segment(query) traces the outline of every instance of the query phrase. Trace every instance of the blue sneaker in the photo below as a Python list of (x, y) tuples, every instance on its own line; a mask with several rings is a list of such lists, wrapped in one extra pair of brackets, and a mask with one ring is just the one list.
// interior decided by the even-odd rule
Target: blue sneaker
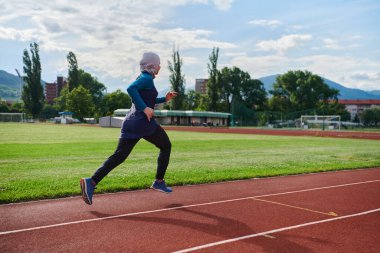
[(80, 184), (82, 193), (82, 197), (85, 203), (89, 205), (92, 205), (92, 199), (95, 188), (95, 186), (91, 178), (83, 178), (80, 180)]
[(158, 191), (166, 193), (170, 193), (172, 192), (172, 188), (171, 187), (167, 187), (167, 186), (164, 180), (163, 180), (160, 182), (159, 183), (156, 179), (156, 182), (155, 180), (150, 188)]

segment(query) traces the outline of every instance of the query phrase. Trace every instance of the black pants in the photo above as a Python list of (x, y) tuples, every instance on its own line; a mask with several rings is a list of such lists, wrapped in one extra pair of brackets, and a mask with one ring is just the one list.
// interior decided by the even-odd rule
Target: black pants
[[(120, 138), (118, 145), (113, 155), (110, 156), (103, 164), (94, 174), (92, 178), (95, 182), (97, 184), (112, 170), (119, 165), (124, 162), (131, 152), (134, 147), (140, 139), (130, 139)], [(143, 138), (154, 145), (161, 150), (160, 151), (157, 162), (157, 166), (156, 179), (163, 179), (165, 175), (169, 162), (171, 150), (171, 143), (166, 133), (162, 127), (158, 126), (155, 132), (151, 135)]]

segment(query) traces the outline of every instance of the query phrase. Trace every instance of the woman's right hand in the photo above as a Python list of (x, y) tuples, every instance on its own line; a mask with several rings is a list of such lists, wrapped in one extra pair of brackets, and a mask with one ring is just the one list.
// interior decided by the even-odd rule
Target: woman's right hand
[(151, 119), (154, 115), (154, 110), (152, 108), (148, 107), (146, 107), (143, 111), (146, 115), (149, 122), (150, 122)]

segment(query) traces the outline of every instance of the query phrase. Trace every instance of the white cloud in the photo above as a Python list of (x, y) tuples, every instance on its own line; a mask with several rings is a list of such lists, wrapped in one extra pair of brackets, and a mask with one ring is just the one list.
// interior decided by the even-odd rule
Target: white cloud
[[(237, 66), (256, 77), (285, 72), (292, 69), (306, 69), (338, 82), (344, 80), (343, 85), (359, 88), (364, 87), (378, 88), (380, 63), (375, 59), (380, 53), (374, 46), (378, 40), (377, 34), (366, 33), (355, 29), (341, 33), (330, 23), (324, 26), (314, 19), (311, 23), (303, 18), (306, 14), (281, 20), (273, 19), (264, 19), (250, 20), (249, 25), (257, 27), (265, 27), (256, 33), (242, 36), (243, 28), (225, 30), (222, 21), (219, 27), (214, 26), (215, 22), (208, 23), (205, 17), (198, 17), (199, 13), (190, 13), (196, 18), (200, 18), (202, 22), (189, 21), (189, 13), (179, 19), (180, 11), (187, 11), (186, 5), (196, 5), (195, 10), (201, 9), (201, 13), (210, 13), (210, 19), (217, 17), (223, 18), (228, 16), (222, 11), (254, 5), (251, 0), (235, 6), (233, 0), (178, 0), (174, 1), (160, 0), (149, 1), (137, 0), (117, 0), (101, 1), (83, 0), (72, 3), (66, 0), (14, 0), (2, 1), (0, 11), (0, 46), (5, 45), (15, 52), (0, 53), (0, 60), (7, 59), (7, 68), (13, 70), (16, 61), (10, 58), (21, 59), (23, 48), (27, 48), (30, 42), (36, 41), (40, 46), (41, 59), (43, 59), (43, 77), (67, 73), (66, 55), (70, 50), (76, 54), (80, 67), (100, 78), (106, 85), (110, 79), (113, 86), (109, 87), (109, 91), (136, 78), (139, 71), (138, 62), (143, 51), (149, 50), (156, 51), (162, 59), (162, 69), (156, 83), (167, 86), (169, 72), (166, 65), (171, 56), (173, 46), (179, 47), (184, 63), (184, 71), (188, 85), (192, 85), (191, 77), (207, 76), (207, 66), (208, 56), (214, 46), (220, 48), (220, 65)], [(266, 14), (253, 10), (247, 14), (233, 17), (234, 21), (248, 25), (247, 20)], [(291, 20), (296, 20), (303, 26), (299, 26)], [(273, 17), (281, 17), (277, 13), (273, 12)], [(343, 49), (355, 48), (355, 50), (338, 50)], [(367, 51), (369, 43), (372, 47)]]
[(293, 29), (296, 30), (304, 29), (304, 27), (300, 25), (294, 25), (290, 27)]
[(284, 36), (277, 40), (272, 40), (262, 41), (256, 44), (257, 49), (261, 51), (276, 51), (281, 54), (283, 54), (290, 49), (296, 47), (300, 45), (306, 41), (308, 41), (312, 39), (312, 35), (308, 34), (291, 34), (293, 35), (288, 35)]
[[(0, 40), (35, 41), (40, 45), (40, 52), (50, 53), (59, 52), (62, 56), (60, 61), (50, 60), (56, 64), (55, 71), (62, 71), (62, 66), (66, 65), (66, 56), (69, 51), (73, 51), (77, 56), (79, 67), (90, 69), (100, 76), (109, 76), (122, 79), (133, 80), (139, 71), (138, 62), (143, 52), (148, 50), (158, 52), (163, 61), (161, 76), (168, 76), (165, 64), (170, 57), (174, 45), (180, 46), (181, 50), (202, 49), (210, 49), (215, 46), (221, 49), (235, 48), (236, 44), (210, 39), (214, 32), (203, 29), (187, 29), (179, 27), (170, 27), (160, 28), (160, 24), (168, 23), (167, 15), (172, 7), (188, 4), (211, 4), (219, 10), (227, 10), (232, 7), (233, 0), (181, 0), (177, 1), (155, 0), (148, 4), (144, 1), (127, 0), (123, 1), (107, 1), (95, 2), (88, 0), (78, 1), (74, 6), (63, 0), (42, 0), (36, 2), (32, 1), (23, 3), (15, 1), (15, 4), (6, 4), (0, 12)], [(187, 64), (199, 64), (195, 58), (189, 57)], [(50, 62), (48, 67), (52, 67)]]
[(380, 84), (380, 72), (357, 72), (350, 76), (350, 77), (355, 80), (362, 81), (378, 81)]
[[(184, 0), (182, 1), (183, 3), (181, 4), (184, 4), (188, 2), (198, 4), (205, 4), (205, 5), (209, 4), (210, 1), (216, 8), (217, 9), (222, 11), (226, 11), (230, 9), (234, 0), (192, 0), (188, 1)], [(175, 2), (177, 1), (173, 1), (171, 2)], [(165, 1), (167, 0), (163, 0)]]
[(249, 21), (249, 24), (256, 26), (261, 26), (274, 28), (282, 24), (283, 23), (277, 20), (269, 20), (263, 19), (261, 20), (255, 20)]
[(360, 46), (360, 44), (352, 44), (352, 41), (355, 41), (359, 39), (359, 37), (357, 36), (351, 36), (353, 37), (344, 38), (338, 41), (339, 40), (329, 38), (323, 39), (324, 47), (325, 48), (333, 50), (344, 50), (350, 48), (359, 48)]
[(329, 49), (340, 50), (344, 48), (337, 43), (339, 42), (335, 40), (330, 38), (327, 38), (323, 40), (324, 44), (325, 47)]
[(29, 41), (35, 39), (34, 31), (31, 29), (22, 30), (22, 31), (14, 29), (15, 28), (9, 28), (1, 27), (0, 25), (0, 39), (5, 40), (10, 40), (25, 41)]
[(243, 56), (247, 56), (247, 53), (245, 52), (227, 52), (229, 51), (223, 53), (225, 54), (222, 55), (229, 57), (234, 57)]
[(363, 39), (363, 36), (359, 35), (355, 35), (351, 36), (347, 39), (352, 40), (359, 40)]
[(217, 9), (224, 11), (226, 11), (230, 9), (232, 4), (234, 0), (213, 0), (213, 2)]

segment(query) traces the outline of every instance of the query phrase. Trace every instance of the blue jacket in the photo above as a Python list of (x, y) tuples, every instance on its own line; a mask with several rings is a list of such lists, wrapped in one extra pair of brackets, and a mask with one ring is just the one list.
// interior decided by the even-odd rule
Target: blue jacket
[(157, 98), (158, 93), (154, 85), (153, 78), (150, 74), (146, 72), (142, 72), (140, 76), (126, 89), (128, 93), (132, 99), (133, 104), (129, 112), (124, 119), (122, 124), (121, 133), (121, 138), (128, 138), (135, 139), (139, 138), (153, 134), (158, 124), (153, 117), (149, 122), (143, 110), (147, 107), (154, 109), (155, 104), (166, 102), (166, 98), (164, 97)]

